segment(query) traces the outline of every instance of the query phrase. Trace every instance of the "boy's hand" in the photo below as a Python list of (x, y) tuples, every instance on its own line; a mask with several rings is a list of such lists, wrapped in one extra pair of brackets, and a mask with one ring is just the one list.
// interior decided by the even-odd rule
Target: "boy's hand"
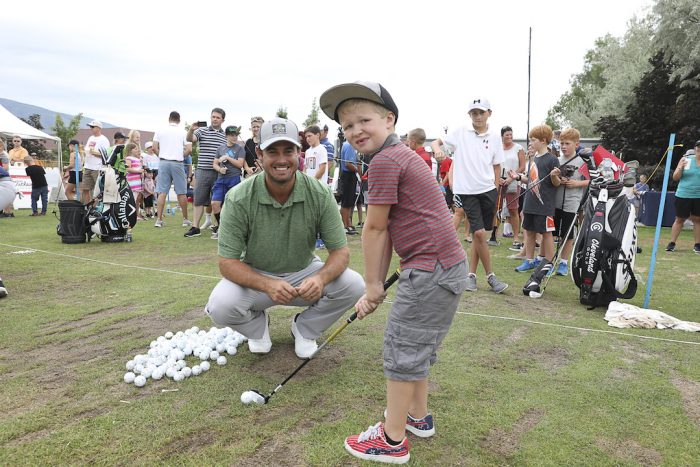
[(366, 286), (366, 293), (360, 298), (355, 306), (357, 312), (358, 318), (362, 319), (365, 316), (375, 311), (378, 306), (382, 303), (386, 296), (386, 292), (382, 285), (377, 286)]
[(559, 176), (561, 172), (559, 168), (557, 167), (555, 167), (550, 173), (551, 176)]
[(317, 276), (312, 276), (305, 279), (296, 290), (299, 297), (309, 302), (314, 302), (318, 301), (321, 297), (323, 290), (324, 284), (320, 277), (316, 275)]

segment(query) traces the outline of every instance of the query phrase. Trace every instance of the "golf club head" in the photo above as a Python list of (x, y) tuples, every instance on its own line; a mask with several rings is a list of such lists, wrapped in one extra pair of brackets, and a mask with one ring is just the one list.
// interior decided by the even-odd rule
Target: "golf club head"
[(542, 297), (542, 293), (531, 290), (529, 293), (529, 297), (532, 298), (540, 298)]

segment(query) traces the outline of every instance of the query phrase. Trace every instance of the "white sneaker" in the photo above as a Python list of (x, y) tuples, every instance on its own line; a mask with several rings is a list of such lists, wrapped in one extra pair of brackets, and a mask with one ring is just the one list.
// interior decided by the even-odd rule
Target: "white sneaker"
[(268, 353), (271, 349), (272, 344), (269, 333), (269, 319), (268, 312), (264, 310), (265, 322), (265, 328), (263, 336), (259, 339), (255, 339), (249, 338), (248, 340), (249, 352), (259, 354), (264, 354)]
[(182, 225), (182, 227), (191, 227), (193, 224), (190, 220), (186, 219), (184, 219)]
[(296, 320), (299, 315), (297, 314), (293, 319), (291, 328), (292, 334), (295, 340), (295, 352), (298, 357), (304, 359), (310, 358), (318, 348), (316, 341), (312, 339), (307, 339), (302, 336), (298, 330), (296, 324)]
[(211, 220), (209, 219), (207, 219), (204, 224), (200, 226), (200, 230), (203, 230), (211, 227), (212, 225)]
[(154, 227), (159, 228), (163, 227), (164, 223), (164, 221), (162, 220), (156, 220)]

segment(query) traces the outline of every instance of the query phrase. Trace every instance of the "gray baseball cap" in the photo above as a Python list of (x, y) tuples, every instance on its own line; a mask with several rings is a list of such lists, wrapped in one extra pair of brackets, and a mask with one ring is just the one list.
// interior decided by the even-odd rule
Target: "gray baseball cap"
[(338, 123), (338, 107), (347, 100), (352, 99), (359, 99), (371, 101), (384, 107), (395, 114), (395, 123), (398, 119), (398, 109), (393, 99), (387, 90), (380, 84), (376, 82), (362, 81), (357, 81), (352, 83), (347, 83), (335, 86), (325, 91), (321, 96), (319, 100), (320, 106), (323, 112), (330, 118)]
[(299, 141), (299, 132), (296, 124), (290, 120), (279, 118), (275, 118), (271, 120), (264, 122), (260, 131), (260, 149), (265, 149), (272, 144), (281, 141), (287, 141), (293, 143), (298, 147), (302, 147)]

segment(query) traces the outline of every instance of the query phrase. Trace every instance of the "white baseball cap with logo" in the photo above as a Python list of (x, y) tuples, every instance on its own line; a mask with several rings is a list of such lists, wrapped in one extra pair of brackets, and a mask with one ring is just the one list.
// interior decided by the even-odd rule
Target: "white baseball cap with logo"
[(485, 111), (492, 110), (489, 100), (482, 97), (478, 97), (470, 101), (468, 111), (475, 109), (479, 109)]
[(93, 120), (86, 126), (91, 127), (96, 127), (103, 128), (103, 124), (99, 121), (97, 120)]
[(299, 141), (298, 129), (295, 123), (290, 120), (279, 118), (274, 118), (274, 119), (264, 122), (260, 130), (260, 149), (264, 150), (269, 146), (280, 141), (287, 141), (294, 144), (298, 147), (302, 147)]

